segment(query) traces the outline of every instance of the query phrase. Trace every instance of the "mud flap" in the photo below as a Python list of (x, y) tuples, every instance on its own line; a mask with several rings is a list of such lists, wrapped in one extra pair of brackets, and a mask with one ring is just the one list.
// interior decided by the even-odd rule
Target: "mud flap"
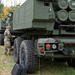
[(24, 65), (20, 64), (15, 64), (11, 72), (12, 75), (25, 75), (26, 73), (26, 67)]

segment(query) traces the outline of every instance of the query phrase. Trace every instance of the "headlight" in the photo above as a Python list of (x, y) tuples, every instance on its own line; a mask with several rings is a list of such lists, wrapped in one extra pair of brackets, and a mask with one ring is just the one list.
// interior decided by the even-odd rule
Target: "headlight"
[(62, 43), (60, 43), (58, 47), (58, 48), (61, 52), (64, 48), (64, 44)]
[(55, 49), (53, 50), (57, 49), (57, 45), (55, 44), (53, 44), (52, 47), (52, 49)]

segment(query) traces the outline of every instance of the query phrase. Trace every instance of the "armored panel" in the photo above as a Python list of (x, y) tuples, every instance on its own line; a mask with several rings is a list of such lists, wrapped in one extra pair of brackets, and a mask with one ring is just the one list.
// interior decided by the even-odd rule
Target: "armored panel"
[(19, 9), (18, 9), (14, 12), (13, 19), (13, 25), (15, 29), (17, 25), (17, 29), (19, 25), (18, 26), (19, 22)]
[[(54, 24), (55, 14), (53, 9), (52, 4), (51, 2), (46, 2), (43, 0), (42, 1), (38, 0), (27, 0), (23, 5), (19, 7), (19, 9), (14, 12), (14, 16), (13, 19), (14, 17), (13, 25), (13, 29), (16, 30), (28, 29), (33, 28), (37, 28), (36, 24), (35, 26), (33, 25), (35, 21), (36, 23), (38, 20), (38, 23), (42, 24), (44, 23), (40, 23), (40, 20), (42, 22), (46, 21), (47, 23), (50, 22), (54, 22), (50, 24), (53, 26), (54, 26)], [(43, 27), (39, 27), (39, 28), (47, 28), (47, 25), (46, 27), (43, 25)]]
[[(41, 1), (35, 0), (34, 13), (34, 19), (40, 19), (49, 20), (49, 18), (54, 19), (55, 19), (54, 12), (53, 13), (52, 3), (48, 2)], [(53, 16), (54, 17), (51, 16), (52, 14)]]
[(31, 28), (32, 27), (33, 13), (33, 1), (35, 0), (27, 0), (23, 5), (19, 7), (19, 9), (14, 12), (14, 15), (13, 20), (14, 18), (13, 25), (13, 29), (15, 30), (16, 29), (20, 29)]

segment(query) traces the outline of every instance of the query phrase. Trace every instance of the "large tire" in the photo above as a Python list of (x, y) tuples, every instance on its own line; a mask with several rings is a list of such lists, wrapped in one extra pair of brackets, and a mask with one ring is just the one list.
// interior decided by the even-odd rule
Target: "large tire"
[(20, 45), (23, 40), (24, 39), (19, 37), (15, 39), (14, 42), (14, 61), (17, 63), (19, 63), (19, 57)]
[(19, 54), (20, 60), (20, 64), (22, 64), (26, 66), (27, 72), (28, 73), (34, 73), (36, 71), (37, 67), (36, 62), (35, 51), (35, 47), (33, 46), (35, 46), (33, 41), (29, 40), (25, 40), (21, 43), (20, 50), (20, 56)]

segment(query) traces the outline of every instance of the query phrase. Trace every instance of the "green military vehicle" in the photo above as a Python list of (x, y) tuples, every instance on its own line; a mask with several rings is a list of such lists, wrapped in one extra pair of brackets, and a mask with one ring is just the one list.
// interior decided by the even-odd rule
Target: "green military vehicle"
[(14, 55), (15, 61), (21, 63), (19, 64), (24, 64), (27, 68), (27, 72), (32, 73), (36, 71), (36, 59), (37, 57), (42, 58), (49, 58), (53, 61), (57, 59), (60, 61), (65, 61), (69, 64), (67, 65), (74, 67), (75, 65), (75, 0), (26, 0), (26, 2), (22, 5), (14, 12), (13, 17), (13, 30), (21, 31), (22, 33), (23, 34), (19, 37), (15, 39), (14, 44)]
[(53, 61), (57, 59), (59, 61), (65, 61), (67, 62), (69, 66), (75, 67), (75, 0), (26, 0), (26, 2), (17, 9), (13, 14), (13, 31), (18, 31), (18, 33), (20, 36), (14, 40), (14, 58), (16, 63), (24, 64), (26, 66), (27, 70), (27, 72), (32, 73), (36, 71), (37, 67), (36, 63), (38, 57), (41, 58), (47, 58)]

